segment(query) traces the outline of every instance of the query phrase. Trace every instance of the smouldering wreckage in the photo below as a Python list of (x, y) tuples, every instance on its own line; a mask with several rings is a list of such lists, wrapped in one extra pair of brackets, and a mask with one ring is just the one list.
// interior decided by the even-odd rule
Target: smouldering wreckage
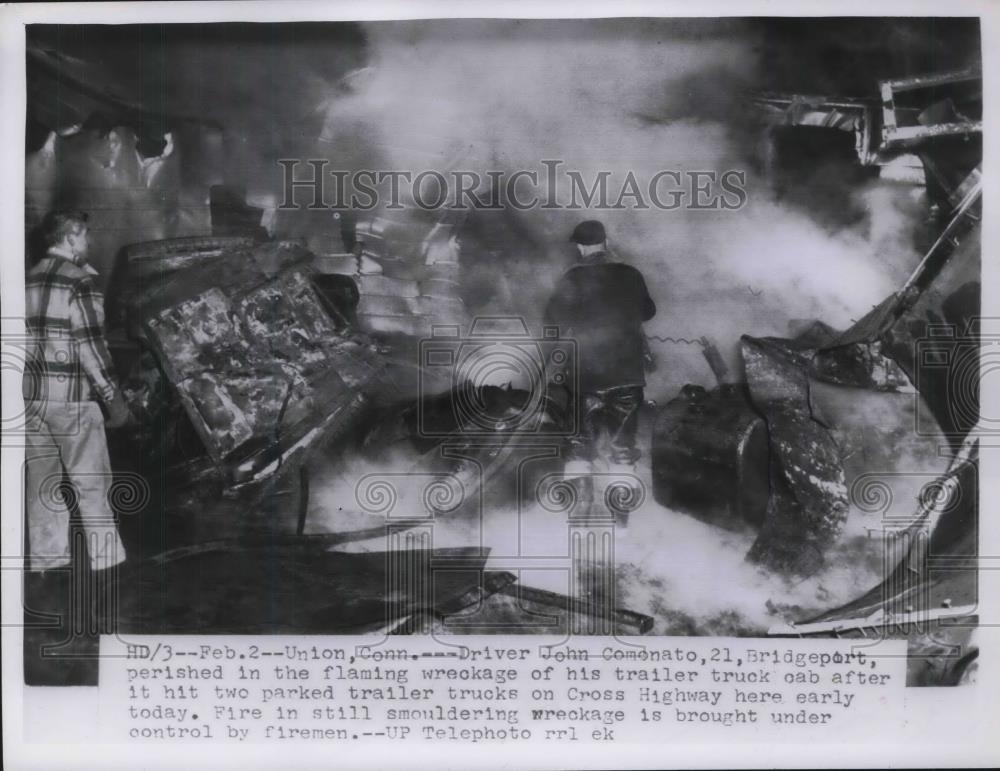
[[(388, 619), (469, 607), (486, 592), (506, 591), (514, 581), (512, 573), (483, 574), (488, 549), (425, 549), (426, 542), (406, 535), (407, 552), (415, 562), (399, 575), (392, 570), (396, 554), (347, 555), (327, 551), (341, 543), (411, 531), (422, 520), (417, 513), (374, 528), (345, 533), (306, 534), (309, 482), (307, 462), (319, 452), (383, 452), (406, 443), (415, 469), (469, 500), (504, 466), (506, 437), (500, 428), (494, 442), (451, 442), (451, 458), (437, 450), (448, 437), (465, 437), (468, 427), (456, 422), (455, 402), (470, 398), (486, 410), (463, 414), (502, 423), (505, 415), (523, 412), (526, 394), (498, 388), (448, 390), (452, 378), (410, 364), (419, 339), (436, 324), (459, 321), (454, 241), (440, 224), (431, 226), (417, 245), (424, 264), (417, 279), (354, 272), (372, 258), (364, 254), (314, 255), (296, 241), (256, 241), (249, 237), (184, 238), (130, 247), (112, 349), (141, 422), (112, 446), (118, 467), (143, 475), (154, 489), (148, 499), (160, 503), (183, 541), (143, 543), (146, 558), (120, 577), (116, 621), (120, 629), (188, 631), (206, 626), (235, 632), (255, 629), (345, 631), (385, 627)], [(419, 582), (430, 557), (447, 565), (448, 579), (434, 582), (433, 607), (414, 606), (414, 575)], [(322, 584), (338, 597), (333, 605), (313, 599)], [(560, 598), (540, 590), (531, 595), (549, 606)], [(147, 598), (177, 597), (177, 601), (151, 607)], [(273, 603), (287, 591), (298, 603)], [(257, 600), (233, 601), (233, 591)], [(641, 628), (647, 620), (625, 613)], [(423, 430), (415, 428), (417, 403)], [(198, 595), (197, 608), (186, 599)]]
[[(143, 428), (125, 442), (126, 454), (170, 501), (167, 513), (187, 523), (189, 543), (158, 543), (122, 587), (175, 579), (210, 605), (166, 615), (141, 606), (146, 592), (124, 592), (119, 622), (123, 629), (178, 631), (204, 627), (206, 612), (221, 630), (404, 631), (427, 627), (430, 618), (466, 618), (451, 631), (564, 629), (567, 614), (579, 631), (648, 632), (653, 619), (599, 603), (521, 586), (512, 573), (486, 570), (487, 548), (432, 549), (426, 510), (351, 533), (307, 534), (308, 462), (319, 455), (342, 463), (350, 453), (377, 455), (404, 445), (413, 470), (475, 505), (511, 461), (512, 418), (533, 403), (539, 421), (565, 425), (568, 407), (552, 395), (453, 383), (420, 360), (419, 342), (441, 325), (456, 329), (469, 322), (462, 300), (459, 253), (452, 223), (383, 217), (358, 222), (349, 254), (314, 254), (300, 244), (235, 236), (169, 240), (130, 248), (116, 353), (145, 416)], [(772, 152), (795, 130), (830, 131), (849, 137), (860, 165), (925, 183), (935, 229), (924, 258), (901, 288), (842, 333), (816, 320), (790, 339), (742, 337), (743, 379), (731, 383), (705, 341), (719, 387), (687, 386), (654, 417), (652, 457), (653, 498), (722, 528), (752, 529), (757, 535), (747, 559), (784, 576), (817, 574), (856, 506), (872, 505), (872, 470), (851, 460), (865, 442), (838, 424), (837, 409), (823, 403), (824, 388), (850, 395), (918, 392), (934, 422), (927, 430), (947, 442), (949, 467), (926, 484), (908, 515), (882, 517), (886, 581), (851, 603), (808, 618), (791, 609), (769, 635), (909, 637), (912, 648), (931, 651), (912, 681), (941, 682), (960, 678), (976, 650), (957, 661), (938, 655), (976, 623), (977, 422), (981, 98), (979, 73), (966, 71), (881, 83), (882, 102), (761, 93), (753, 99)], [(203, 581), (223, 581), (257, 585), (271, 601), (213, 606)], [(379, 534), (402, 549), (347, 556), (337, 545)], [(469, 425), (468, 403), (489, 416), (489, 430)], [(433, 516), (456, 516), (464, 509), (432, 506)], [(226, 540), (236, 522), (246, 535)]]
[[(737, 385), (722, 383), (714, 393), (690, 386), (659, 415), (654, 434), (654, 488), (660, 500), (724, 525), (752, 526), (759, 533), (747, 558), (780, 571), (809, 575), (819, 570), (825, 553), (843, 532), (852, 505), (883, 514), (885, 581), (846, 606), (771, 628), (770, 635), (911, 639), (911, 682), (957, 682), (976, 658), (975, 645), (956, 655), (977, 622), (977, 480), (980, 352), (981, 78), (974, 70), (881, 82), (882, 108), (861, 100), (832, 100), (819, 97), (759, 95), (756, 100), (766, 124), (783, 132), (798, 125), (850, 132), (861, 165), (922, 170), (936, 231), (922, 261), (898, 290), (840, 334), (817, 320), (792, 339), (741, 338), (745, 381)], [(892, 505), (892, 492), (872, 469), (846, 474), (847, 461), (861, 442), (838, 429), (838, 414), (821, 403), (822, 383), (862, 392), (896, 393), (914, 388), (932, 418), (910, 432), (938, 435), (949, 458), (946, 472), (923, 485), (912, 510), (901, 516)], [(767, 468), (760, 461), (766, 431)], [(727, 482), (720, 487), (708, 483), (719, 476)]]

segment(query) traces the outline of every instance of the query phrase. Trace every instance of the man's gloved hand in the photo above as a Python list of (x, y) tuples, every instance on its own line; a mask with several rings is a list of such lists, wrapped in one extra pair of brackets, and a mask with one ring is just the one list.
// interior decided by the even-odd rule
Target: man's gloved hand
[(108, 417), (106, 421), (106, 427), (113, 429), (121, 428), (129, 424), (133, 420), (132, 415), (124, 398), (120, 393), (116, 393), (112, 401), (107, 405), (108, 413)]

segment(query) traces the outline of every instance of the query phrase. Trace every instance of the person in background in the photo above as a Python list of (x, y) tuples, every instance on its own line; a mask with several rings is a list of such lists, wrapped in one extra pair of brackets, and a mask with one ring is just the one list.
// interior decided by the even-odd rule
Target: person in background
[(579, 254), (578, 263), (561, 276), (545, 310), (545, 323), (559, 326), (561, 335), (575, 340), (577, 353), (576, 374), (578, 381), (574, 394), (582, 429), (571, 441), (571, 452), (566, 477), (580, 479), (581, 499), (585, 504), (593, 499), (593, 463), (598, 458), (603, 443), (608, 446), (611, 463), (632, 467), (641, 455), (636, 445), (639, 412), (644, 400), (646, 347), (642, 324), (655, 316), (656, 307), (649, 294), (642, 273), (632, 266), (613, 260), (608, 252), (606, 232), (602, 222), (588, 219), (576, 226), (570, 237)]

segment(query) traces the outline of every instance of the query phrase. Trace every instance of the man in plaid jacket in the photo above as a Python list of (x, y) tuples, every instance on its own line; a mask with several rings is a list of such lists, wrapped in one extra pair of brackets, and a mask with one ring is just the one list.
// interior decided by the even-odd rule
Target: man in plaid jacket
[[(26, 275), (26, 326), (30, 340), (24, 380), (27, 426), (26, 458), (27, 476), (26, 503), (28, 531), (29, 571), (42, 571), (70, 564), (70, 504), (76, 501), (86, 540), (92, 570), (102, 570), (123, 562), (125, 554), (108, 496), (112, 477), (104, 426), (116, 428), (126, 424), (131, 416), (113, 376), (112, 363), (104, 337), (103, 296), (95, 279), (97, 273), (86, 261), (89, 245), (87, 215), (80, 212), (54, 212), (47, 216), (42, 229), (48, 251)], [(109, 414), (106, 422), (100, 405)]]

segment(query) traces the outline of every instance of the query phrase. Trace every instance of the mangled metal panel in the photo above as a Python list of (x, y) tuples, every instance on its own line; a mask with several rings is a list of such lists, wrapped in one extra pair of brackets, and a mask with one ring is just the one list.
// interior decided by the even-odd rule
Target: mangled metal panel
[[(978, 283), (980, 240), (981, 178), (976, 168), (964, 196), (941, 233), (902, 287), (856, 323), (818, 351), (811, 364), (812, 374), (819, 379), (832, 383), (890, 390), (915, 384), (920, 370), (927, 372), (916, 360), (917, 351), (930, 328), (951, 325), (950, 344), (960, 347), (969, 339), (963, 320), (975, 314), (954, 305), (978, 305)], [(946, 416), (950, 411), (947, 393), (938, 394), (916, 385), (948, 433)]]
[(977, 615), (977, 603), (978, 443), (974, 437), (965, 441), (944, 473), (922, 489), (914, 512), (886, 519), (883, 524), (885, 565), (895, 566), (882, 583), (851, 602), (798, 623), (773, 627), (768, 634), (784, 636), (835, 635), (842, 636), (906, 636), (916, 629), (925, 630), (943, 620), (959, 621)]
[(221, 256), (229, 249), (250, 249), (253, 245), (252, 239), (239, 237), (220, 238), (196, 236), (144, 242), (128, 245), (123, 250), (123, 264), (119, 265), (110, 280), (111, 291), (107, 308), (109, 328), (120, 327), (132, 338), (143, 338), (142, 316), (134, 310), (143, 305), (148, 296), (154, 296), (168, 276), (182, 270), (198, 267)]
[(876, 158), (873, 148), (872, 132), (874, 104), (867, 100), (829, 97), (813, 95), (759, 93), (753, 95), (751, 99), (758, 112), (758, 116), (764, 123), (774, 126), (804, 126), (835, 129), (853, 133), (855, 137), (855, 150), (861, 164), (866, 165), (874, 163)]
[(835, 129), (854, 133), (856, 154), (861, 164), (885, 166), (896, 162), (900, 156), (915, 152), (931, 143), (952, 137), (968, 137), (982, 134), (982, 77), (979, 68), (974, 68), (882, 81), (878, 85), (882, 104), (875, 100), (800, 94), (755, 93), (750, 98), (759, 119), (768, 126), (798, 126)]
[(146, 337), (213, 461), (230, 465), (267, 448), (270, 452), (291, 450), (337, 423), (347, 421), (365, 401), (364, 391), (384, 369), (376, 354), (354, 341), (340, 336), (311, 285), (311, 254), (292, 242), (232, 249), (196, 268), (178, 271), (145, 294), (140, 309)]
[(845, 477), (837, 445), (827, 428), (815, 419), (810, 408), (807, 372), (810, 349), (799, 349), (793, 341), (743, 337), (741, 342), (748, 387), (754, 407), (765, 418), (770, 442), (770, 496), (761, 532), (748, 557), (779, 571), (808, 575), (822, 567), (825, 553), (838, 537), (846, 520), (849, 507)]
[(794, 340), (742, 337), (741, 343), (746, 381), (745, 387), (724, 384), (711, 394), (690, 385), (661, 411), (654, 427), (652, 466), (655, 497), (664, 505), (677, 506), (703, 520), (730, 529), (753, 529), (758, 534), (747, 558), (785, 574), (810, 575), (823, 568), (826, 553), (840, 536), (848, 515), (848, 494), (839, 446), (830, 431), (813, 413), (808, 380), (809, 365), (817, 346), (829, 339), (830, 329), (815, 323)]
[[(966, 370), (977, 374), (965, 381), (978, 384), (978, 342), (968, 324), (978, 310), (978, 183), (973, 183), (937, 241), (903, 286), (850, 329), (830, 340), (792, 341), (742, 339), (747, 382), (755, 407), (767, 420), (772, 458), (772, 487), (767, 519), (750, 556), (780, 569), (807, 570), (837, 536), (848, 512), (844, 474), (836, 441), (814, 412), (809, 393), (809, 376), (832, 383), (878, 390), (894, 390), (914, 383), (935, 420), (934, 426), (916, 426), (917, 432), (944, 434), (957, 448), (978, 419), (978, 393), (967, 387), (964, 400), (956, 396), (956, 373), (962, 374), (954, 362), (966, 353)], [(801, 547), (780, 553), (797, 538)], [(933, 336), (938, 326), (951, 334)], [(955, 404), (963, 405), (964, 414), (956, 415)]]
[(882, 101), (881, 147), (883, 151), (911, 147), (927, 140), (949, 136), (982, 133), (982, 75), (976, 67), (961, 70), (897, 79), (879, 81), (879, 88)]
[(125, 250), (130, 279), (149, 279), (158, 280), (175, 271), (194, 267), (207, 260), (221, 256), (225, 251), (236, 248), (249, 249), (253, 244), (253, 239), (246, 237), (213, 237), (194, 236), (129, 245)]

